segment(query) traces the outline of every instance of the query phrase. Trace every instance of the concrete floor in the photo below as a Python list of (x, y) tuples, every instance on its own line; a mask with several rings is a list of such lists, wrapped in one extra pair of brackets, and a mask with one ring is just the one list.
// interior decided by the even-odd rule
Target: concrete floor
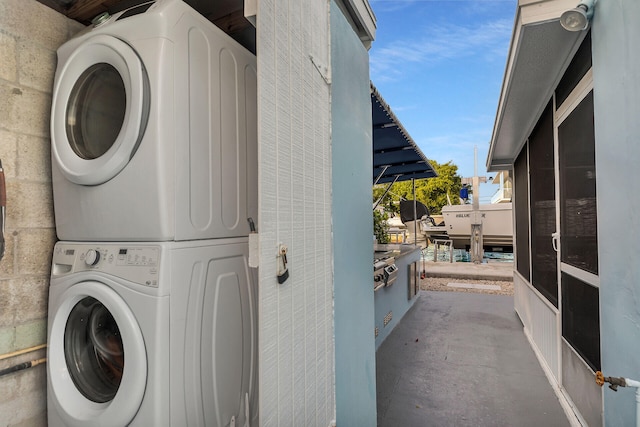
[(570, 425), (560, 404), (524, 335), (521, 324), (513, 308), (513, 297), (471, 293), (422, 291), (414, 306), (382, 344), (377, 353), (377, 403), (378, 427), (449, 426), (508, 426), (555, 427)]

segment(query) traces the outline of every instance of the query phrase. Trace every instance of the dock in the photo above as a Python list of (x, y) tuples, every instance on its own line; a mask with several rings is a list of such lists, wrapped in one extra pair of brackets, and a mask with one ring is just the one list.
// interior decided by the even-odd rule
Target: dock
[[(469, 262), (432, 262), (428, 261), (424, 263), (424, 268), (426, 273), (426, 277), (442, 277), (462, 279), (492, 280), (501, 281), (513, 281), (513, 276), (514, 262), (488, 262), (480, 264), (476, 264)], [(419, 267), (421, 272), (423, 267), (422, 263)]]

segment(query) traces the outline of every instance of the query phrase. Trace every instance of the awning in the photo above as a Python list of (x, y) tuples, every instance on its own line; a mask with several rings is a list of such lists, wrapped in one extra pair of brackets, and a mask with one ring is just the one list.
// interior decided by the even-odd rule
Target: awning
[(487, 160), (487, 170), (492, 171), (510, 169), (520, 151), (552, 96), (556, 85), (587, 32), (568, 32), (559, 24), (561, 13), (576, 6), (573, 0), (556, 0), (543, 2), (520, 2), (515, 21), (500, 98)]
[(379, 93), (373, 84), (371, 84), (372, 121), (373, 127), (373, 182), (378, 184), (413, 179), (432, 178), (438, 175), (432, 166)]

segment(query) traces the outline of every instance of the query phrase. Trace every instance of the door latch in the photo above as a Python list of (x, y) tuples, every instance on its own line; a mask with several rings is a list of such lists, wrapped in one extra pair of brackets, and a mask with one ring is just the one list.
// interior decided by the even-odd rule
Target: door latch
[(277, 279), (279, 284), (282, 284), (288, 279), (289, 275), (287, 264), (287, 254), (288, 250), (287, 246), (281, 243), (279, 246), (277, 259), (278, 257)]
[(560, 234), (559, 232), (555, 232), (551, 234), (552, 238), (552, 246), (555, 252), (558, 252), (558, 244), (560, 236)]

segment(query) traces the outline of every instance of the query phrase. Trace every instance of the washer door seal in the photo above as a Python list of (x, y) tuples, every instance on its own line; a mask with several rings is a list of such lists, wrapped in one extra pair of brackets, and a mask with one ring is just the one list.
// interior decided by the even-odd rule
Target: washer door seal
[(99, 35), (89, 39), (76, 48), (57, 72), (53, 95), (51, 120), (52, 156), (63, 175), (72, 182), (82, 185), (99, 185), (113, 178), (124, 168), (135, 153), (143, 137), (148, 121), (150, 105), (150, 88), (147, 73), (141, 60), (132, 47), (117, 38), (105, 35)]
[[(61, 297), (61, 302), (54, 314), (49, 337), (49, 378), (53, 401), (65, 423), (70, 426), (83, 427), (98, 425), (106, 427), (114, 427), (128, 425), (134, 418), (140, 407), (145, 393), (147, 377), (147, 356), (141, 330), (133, 314), (124, 300), (113, 290), (103, 283), (87, 281), (71, 286)], [(74, 323), (68, 320), (76, 315), (76, 307), (84, 301), (95, 302), (106, 309), (118, 328), (123, 357), (127, 362), (121, 365), (122, 371), (117, 390), (111, 400), (100, 402), (87, 397), (86, 390), (82, 393), (76, 384), (78, 373), (71, 374), (67, 359), (69, 348), (65, 349), (65, 340), (69, 335), (68, 327), (74, 327)]]

